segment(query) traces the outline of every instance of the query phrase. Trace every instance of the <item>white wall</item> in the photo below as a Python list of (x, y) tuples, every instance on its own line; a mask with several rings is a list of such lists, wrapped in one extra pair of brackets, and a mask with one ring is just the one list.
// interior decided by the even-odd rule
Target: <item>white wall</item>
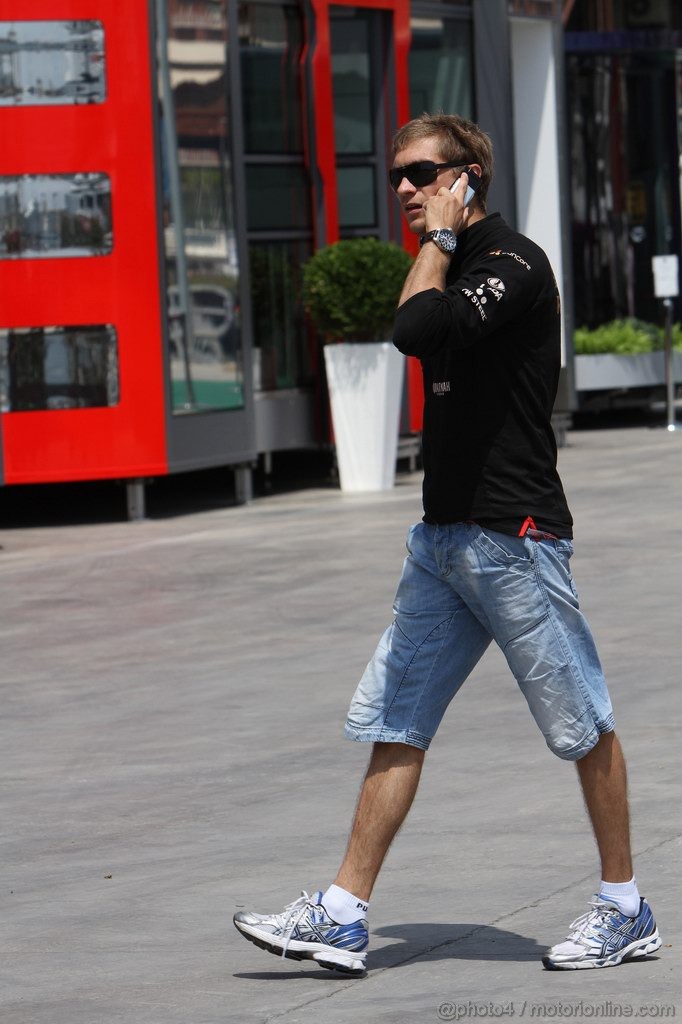
[[(553, 26), (550, 22), (525, 18), (511, 20), (512, 87), (513, 95), (516, 192), (518, 230), (529, 237), (544, 249), (552, 265), (563, 301), (563, 273), (556, 80)], [(562, 338), (562, 364), (565, 364), (565, 345)]]

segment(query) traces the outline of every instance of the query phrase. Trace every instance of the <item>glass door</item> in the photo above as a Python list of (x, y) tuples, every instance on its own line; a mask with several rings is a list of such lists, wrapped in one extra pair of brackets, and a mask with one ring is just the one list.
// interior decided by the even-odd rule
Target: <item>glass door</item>
[(679, 64), (673, 52), (655, 51), (569, 54), (567, 61), (571, 134), (571, 162), (575, 314), (576, 324), (592, 327), (619, 317), (635, 317), (655, 324), (660, 318), (660, 302), (654, 298), (651, 256), (680, 250), (680, 184), (677, 99), (682, 95)]

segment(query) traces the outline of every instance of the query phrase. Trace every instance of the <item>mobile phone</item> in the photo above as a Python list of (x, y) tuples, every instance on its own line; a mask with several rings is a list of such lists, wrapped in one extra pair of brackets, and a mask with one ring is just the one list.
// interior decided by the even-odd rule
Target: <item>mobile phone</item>
[[(468, 167), (465, 168), (465, 172), (468, 176), (468, 185), (464, 200), (464, 205), (467, 206), (470, 202), (481, 183), (481, 179), (479, 175)], [(460, 179), (459, 177), (450, 188), (450, 191), (454, 191)]]

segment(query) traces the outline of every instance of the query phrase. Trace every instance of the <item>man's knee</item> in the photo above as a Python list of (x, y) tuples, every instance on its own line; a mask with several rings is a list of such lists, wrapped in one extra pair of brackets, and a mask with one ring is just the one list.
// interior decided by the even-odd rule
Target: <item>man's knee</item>
[(603, 735), (596, 728), (591, 730), (578, 739), (562, 730), (555, 733), (545, 734), (545, 740), (550, 751), (562, 760), (577, 762), (584, 758), (596, 747)]

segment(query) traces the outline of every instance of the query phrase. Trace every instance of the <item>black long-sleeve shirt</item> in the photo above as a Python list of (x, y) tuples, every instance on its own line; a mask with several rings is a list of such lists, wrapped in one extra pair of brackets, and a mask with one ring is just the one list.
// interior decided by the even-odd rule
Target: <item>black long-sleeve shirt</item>
[(473, 224), (461, 234), (446, 280), (444, 293), (432, 288), (414, 295), (397, 310), (393, 342), (401, 352), (422, 360), (425, 396), (423, 439), (425, 521), (440, 524), (471, 520), (508, 533), (518, 533), (529, 515), (538, 529), (564, 537), (572, 537), (572, 520), (556, 468), (557, 450), (550, 420), (560, 371), (560, 299), (554, 276), (546, 255), (533, 241), (510, 229), (498, 213)]

